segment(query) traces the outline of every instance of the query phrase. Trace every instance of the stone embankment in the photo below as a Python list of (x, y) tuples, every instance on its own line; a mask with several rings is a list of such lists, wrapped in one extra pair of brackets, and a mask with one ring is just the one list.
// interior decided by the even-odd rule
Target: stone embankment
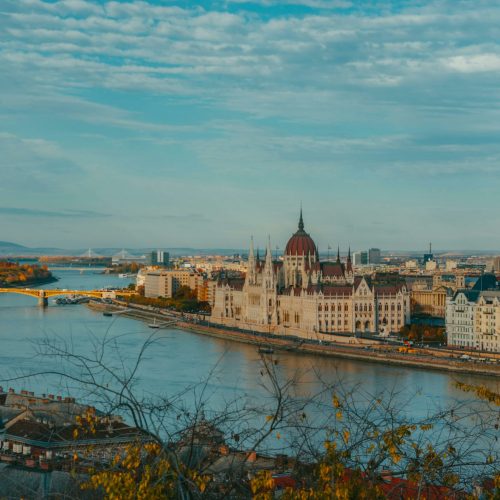
[(144, 321), (150, 322), (156, 319), (164, 322), (175, 319), (177, 324), (169, 327), (214, 337), (228, 341), (234, 341), (254, 345), (258, 348), (262, 348), (301, 354), (317, 355), (355, 360), (366, 362), (372, 362), (411, 367), (428, 370), (437, 370), (500, 377), (500, 363), (493, 359), (481, 363), (476, 360), (460, 360), (461, 353), (454, 353), (448, 350), (430, 349), (418, 349), (416, 353), (409, 353), (399, 352), (398, 346), (388, 345), (379, 343), (368, 346), (361, 346), (352, 344), (336, 342), (315, 342), (292, 337), (277, 337), (277, 335), (228, 329), (195, 319), (188, 319), (181, 314), (170, 311), (163, 312), (151, 311), (139, 306), (129, 306), (125, 310), (121, 302), (117, 301), (113, 304), (104, 304), (91, 301), (88, 307), (105, 312), (117, 313), (121, 315)]

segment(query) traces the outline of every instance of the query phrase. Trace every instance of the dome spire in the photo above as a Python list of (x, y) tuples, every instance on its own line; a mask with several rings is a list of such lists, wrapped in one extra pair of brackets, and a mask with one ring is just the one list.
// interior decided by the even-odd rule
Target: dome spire
[(299, 231), (304, 231), (304, 225), (302, 211), (302, 205), (300, 209), (300, 214), (298, 227)]

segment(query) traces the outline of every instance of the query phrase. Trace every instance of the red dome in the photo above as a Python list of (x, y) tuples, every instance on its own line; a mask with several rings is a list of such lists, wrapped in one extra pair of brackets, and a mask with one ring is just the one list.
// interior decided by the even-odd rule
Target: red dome
[(285, 255), (317, 255), (317, 250), (315, 244), (312, 238), (308, 234), (303, 231), (299, 231), (291, 237), (286, 246)]
[(298, 231), (291, 237), (286, 246), (285, 255), (317, 255), (317, 250), (314, 242), (307, 232), (305, 232), (302, 214), (302, 210), (301, 209), (298, 227)]

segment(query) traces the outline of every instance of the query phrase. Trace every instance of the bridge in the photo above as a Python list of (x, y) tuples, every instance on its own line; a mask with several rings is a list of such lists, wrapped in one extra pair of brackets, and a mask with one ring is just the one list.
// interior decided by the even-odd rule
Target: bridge
[(19, 288), (0, 288), (0, 293), (11, 293), (25, 295), (37, 298), (40, 306), (48, 306), (48, 299), (52, 297), (64, 295), (77, 295), (98, 298), (107, 298), (114, 299), (121, 296), (123, 298), (132, 296), (136, 294), (136, 291), (126, 290), (80, 290), (58, 289), (41, 289)]

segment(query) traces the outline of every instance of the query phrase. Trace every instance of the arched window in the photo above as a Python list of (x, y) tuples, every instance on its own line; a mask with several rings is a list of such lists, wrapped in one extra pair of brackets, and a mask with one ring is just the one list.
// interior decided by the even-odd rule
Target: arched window
[(318, 309), (318, 311), (322, 311), (322, 306), (323, 305), (319, 304)]
[(325, 312), (328, 312), (329, 308), (328, 309), (328, 304), (325, 304)]

